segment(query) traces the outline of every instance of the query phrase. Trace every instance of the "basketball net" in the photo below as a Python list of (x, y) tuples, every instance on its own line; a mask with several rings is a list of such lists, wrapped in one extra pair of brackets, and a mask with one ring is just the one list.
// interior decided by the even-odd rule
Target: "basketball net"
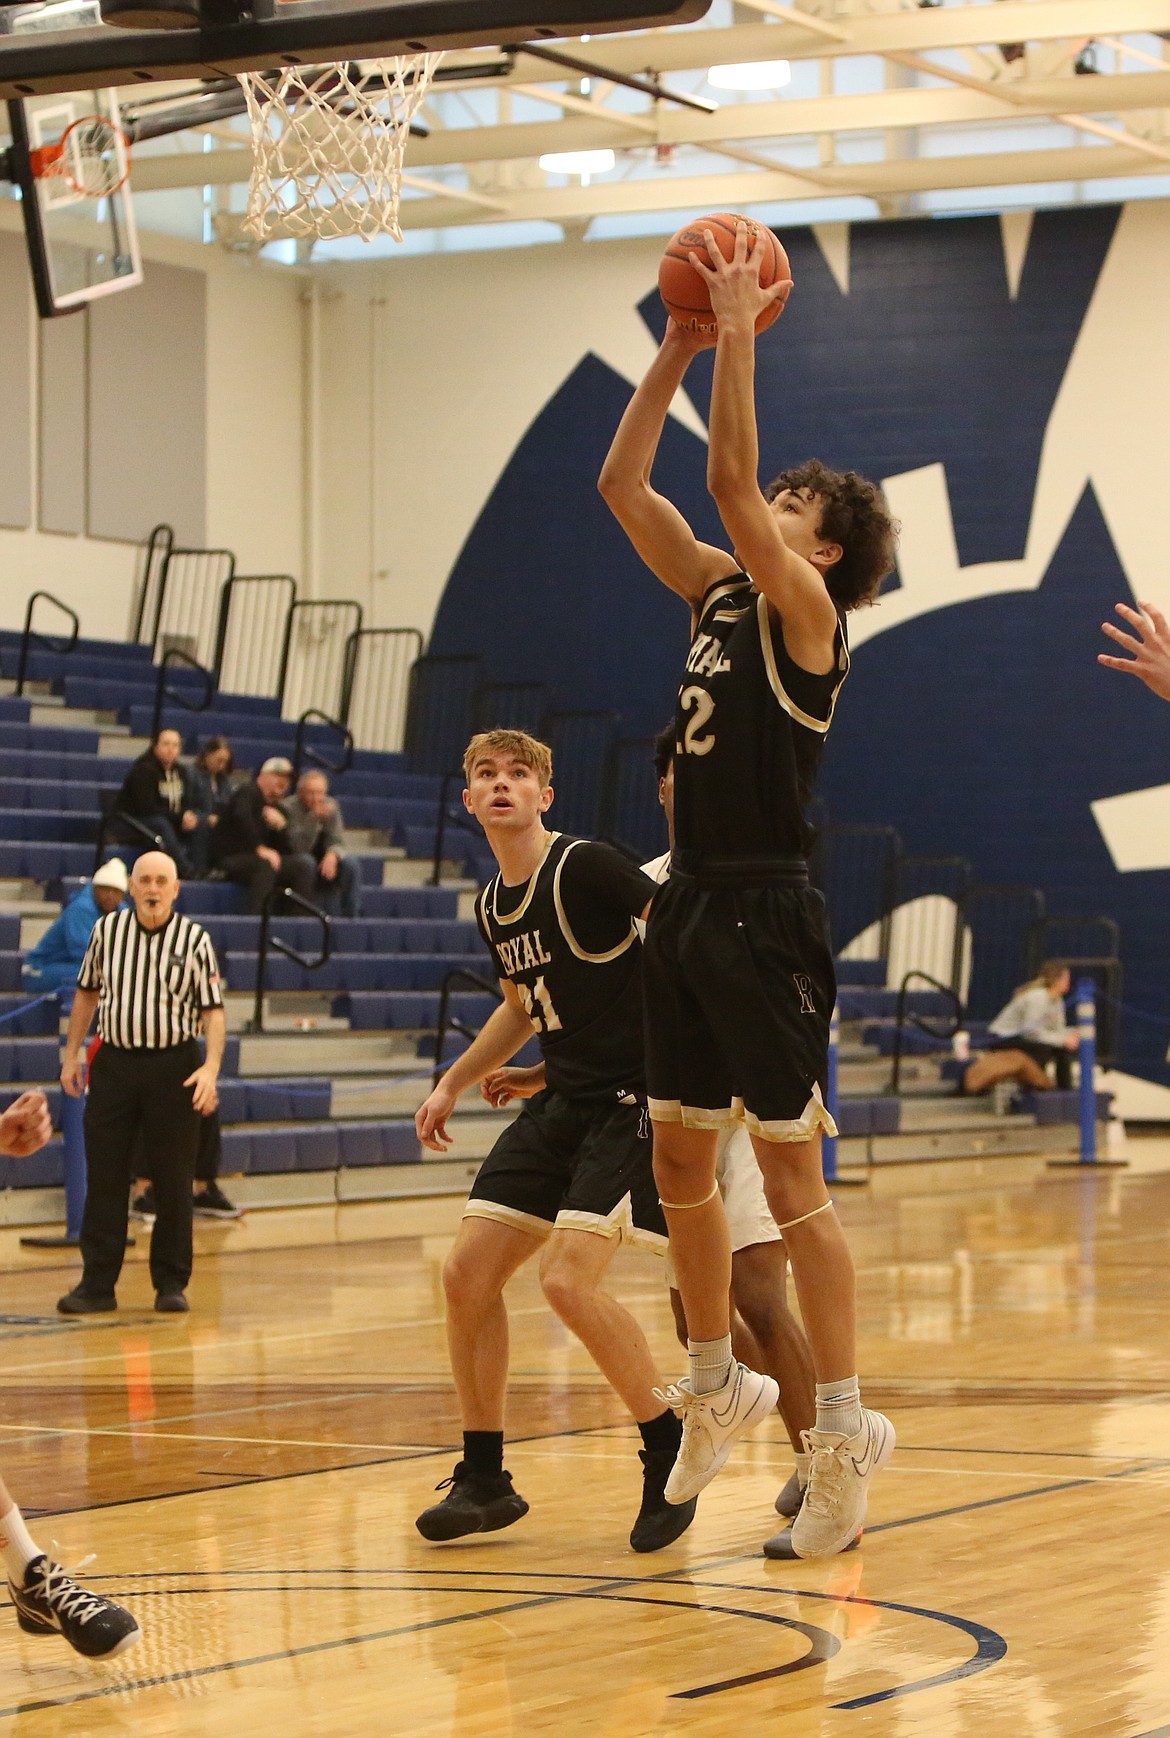
[(368, 241), (380, 233), (403, 239), (398, 219), (404, 151), (411, 120), (422, 103), (441, 55), (429, 53), (384, 59), (240, 74), (252, 129), (254, 156), (244, 228), (261, 242), (281, 237), (330, 240), (357, 235)]

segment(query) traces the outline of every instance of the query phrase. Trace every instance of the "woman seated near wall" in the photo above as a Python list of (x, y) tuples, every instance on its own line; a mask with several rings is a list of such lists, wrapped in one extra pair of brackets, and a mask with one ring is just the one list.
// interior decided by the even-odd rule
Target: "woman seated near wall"
[(209, 738), (197, 755), (190, 769), (190, 790), (192, 803), (202, 823), (194, 836), (192, 854), (198, 876), (206, 875), (209, 865), (211, 830), (218, 825), (221, 814), (238, 782), (231, 745), (226, 736), (216, 735)]
[[(197, 835), (207, 830), (194, 802), (190, 770), (180, 764), (181, 734), (173, 728), (158, 729), (148, 749), (130, 766), (118, 795), (115, 809), (140, 821), (162, 840), (163, 848), (173, 857), (181, 878), (190, 878), (197, 873)], [(143, 838), (127, 832), (125, 842), (143, 848)]]
[(1046, 1090), (1053, 1084), (1047, 1070), (1053, 1066), (1057, 1090), (1072, 1089), (1072, 1055), (1079, 1043), (1078, 1034), (1065, 1021), (1064, 1002), (1072, 983), (1068, 967), (1059, 961), (1048, 961), (1041, 968), (1037, 977), (1019, 988), (989, 1026), (990, 1038), (987, 1051), (971, 1063), (963, 1076), (963, 1090), (968, 1093), (984, 1092), (1002, 1080), (1013, 1079), (1036, 1090)]

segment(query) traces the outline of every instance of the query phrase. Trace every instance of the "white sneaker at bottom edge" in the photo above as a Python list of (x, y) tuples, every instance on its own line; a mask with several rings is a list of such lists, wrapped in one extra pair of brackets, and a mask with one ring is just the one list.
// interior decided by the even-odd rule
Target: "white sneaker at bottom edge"
[(893, 1424), (883, 1414), (863, 1408), (861, 1429), (850, 1438), (834, 1432), (807, 1431), (801, 1434), (811, 1457), (805, 1499), (792, 1527), (792, 1547), (800, 1558), (836, 1555), (852, 1542), (865, 1521), (869, 1482), (890, 1460), (897, 1440)]
[(692, 1393), (688, 1379), (655, 1394), (682, 1417), (683, 1429), (681, 1444), (664, 1492), (667, 1501), (676, 1505), (690, 1501), (714, 1478), (726, 1461), (737, 1439), (776, 1408), (780, 1388), (771, 1377), (760, 1374), (739, 1363), (733, 1363), (729, 1380), (721, 1389), (700, 1396)]

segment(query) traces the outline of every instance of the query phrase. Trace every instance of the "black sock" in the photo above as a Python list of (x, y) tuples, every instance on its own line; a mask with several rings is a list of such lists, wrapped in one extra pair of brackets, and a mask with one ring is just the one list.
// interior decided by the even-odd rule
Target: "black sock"
[(470, 1471), (481, 1476), (498, 1475), (502, 1469), (503, 1447), (503, 1432), (481, 1431), (464, 1431), (463, 1436), (463, 1459)]
[(676, 1451), (681, 1441), (682, 1429), (681, 1420), (668, 1408), (657, 1417), (638, 1426), (646, 1452), (665, 1451)]

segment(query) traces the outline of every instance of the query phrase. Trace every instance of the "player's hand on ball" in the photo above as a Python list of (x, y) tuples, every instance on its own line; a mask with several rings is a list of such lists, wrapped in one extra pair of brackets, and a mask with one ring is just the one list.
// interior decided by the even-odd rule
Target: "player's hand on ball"
[(24, 1093), (0, 1116), (0, 1152), (7, 1156), (19, 1158), (31, 1155), (42, 1148), (51, 1139), (52, 1125), (47, 1102), (43, 1092), (33, 1091)]
[(792, 278), (779, 279), (766, 289), (760, 285), (760, 275), (766, 256), (762, 237), (758, 233), (755, 245), (749, 249), (748, 227), (744, 222), (736, 226), (736, 239), (732, 259), (725, 258), (712, 232), (705, 229), (707, 257), (691, 250), (690, 261), (707, 283), (713, 312), (720, 327), (725, 329), (746, 323), (753, 332), (760, 315), (777, 303), (783, 307), (793, 286)]
[(446, 1129), (447, 1120), (455, 1106), (456, 1098), (439, 1083), (416, 1113), (415, 1124), (417, 1137), (421, 1145), (429, 1150), (442, 1153), (447, 1151), (453, 1140)]
[(492, 1072), (481, 1084), (481, 1095), (493, 1108), (501, 1109), (514, 1099), (526, 1099), (534, 1096), (544, 1089), (545, 1083), (543, 1064), (532, 1067), (503, 1067)]

